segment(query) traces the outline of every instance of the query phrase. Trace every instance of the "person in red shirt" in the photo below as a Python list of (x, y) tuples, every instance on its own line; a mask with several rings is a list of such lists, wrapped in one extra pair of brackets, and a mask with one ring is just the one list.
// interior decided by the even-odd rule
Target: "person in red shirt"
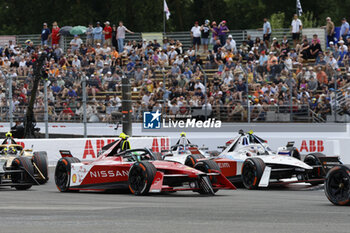
[(60, 36), (59, 32), (60, 28), (58, 26), (56, 20), (54, 23), (53, 21), (52, 27), (52, 31), (51, 36), (50, 34), (52, 46), (55, 45), (59, 45)]
[(109, 47), (111, 47), (112, 43), (112, 27), (110, 25), (109, 21), (107, 21), (103, 24), (105, 24), (104, 31), (103, 29), (103, 33), (105, 37), (105, 39), (104, 44), (105, 44)]

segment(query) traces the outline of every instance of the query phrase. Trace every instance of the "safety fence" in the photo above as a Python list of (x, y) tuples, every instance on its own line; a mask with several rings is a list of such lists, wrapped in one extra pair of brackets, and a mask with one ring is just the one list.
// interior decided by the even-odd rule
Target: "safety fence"
[[(263, 37), (263, 33), (261, 30), (253, 29), (247, 29), (245, 30), (232, 30), (227, 33), (227, 35), (232, 35), (232, 37), (236, 42), (238, 46), (241, 45), (244, 40), (246, 40), (248, 35), (250, 35), (252, 40), (255, 40), (258, 36), (261, 40)], [(169, 32), (163, 33), (163, 38), (172, 39), (175, 41), (179, 40), (183, 44), (183, 48), (187, 49), (192, 45), (192, 41), (190, 31), (183, 31), (181, 32)], [(6, 36), (6, 38), (16, 38), (16, 44), (24, 45), (26, 40), (30, 40), (33, 41), (34, 45), (40, 45), (41, 43), (39, 34), (29, 34), (25, 35)], [(325, 30), (318, 28), (310, 28), (302, 30), (304, 35), (311, 39), (313, 34), (317, 34), (323, 47), (326, 43)], [(289, 41), (292, 41), (292, 35), (289, 28), (283, 28), (281, 29), (273, 29), (271, 36), (271, 41), (275, 36), (278, 41), (283, 41), (282, 40), (285, 35)], [(126, 34), (125, 42), (131, 41), (135, 41), (140, 42), (143, 38), (143, 33), (139, 32), (135, 32), (134, 34)], [(74, 36), (61, 36), (60, 45), (65, 50), (70, 47), (70, 43)], [(86, 42), (86, 35), (82, 34), (81, 39)], [(161, 44), (162, 44), (162, 41), (157, 41)], [(152, 33), (156, 35), (160, 33)], [(147, 34), (152, 34), (151, 32)]]

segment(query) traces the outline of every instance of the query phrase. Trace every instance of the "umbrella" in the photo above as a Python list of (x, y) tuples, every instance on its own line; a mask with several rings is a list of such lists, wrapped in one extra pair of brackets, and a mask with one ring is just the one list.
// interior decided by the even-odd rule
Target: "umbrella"
[(84, 34), (86, 32), (87, 28), (84, 26), (77, 26), (73, 27), (70, 31), (70, 34), (73, 35), (77, 35)]
[(70, 26), (65, 26), (61, 28), (59, 32), (60, 34), (61, 35), (66, 36), (70, 35), (70, 30), (73, 28)]

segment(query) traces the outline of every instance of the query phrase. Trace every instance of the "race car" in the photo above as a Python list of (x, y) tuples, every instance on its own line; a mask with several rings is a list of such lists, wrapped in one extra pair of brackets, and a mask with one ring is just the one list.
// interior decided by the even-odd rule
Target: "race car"
[(220, 189), (235, 189), (235, 186), (230, 183), (219, 171), (218, 165), (211, 161), (202, 161), (196, 164), (195, 168), (189, 167), (177, 162), (157, 160), (153, 154), (149, 149), (132, 149), (121, 151), (121, 139), (112, 143), (109, 148), (95, 160), (91, 162), (82, 162), (78, 159), (72, 156), (69, 151), (61, 151), (62, 158), (58, 162), (55, 171), (55, 182), (59, 191), (64, 192), (82, 190), (97, 190), (101, 191), (110, 190), (125, 190), (129, 189), (134, 195), (144, 195), (151, 193), (183, 191), (193, 191), (202, 194), (208, 194), (212, 195)]
[(164, 159), (170, 161), (175, 161), (184, 164), (188, 166), (193, 167), (195, 166), (197, 160), (201, 159), (205, 159), (204, 152), (199, 149), (198, 145), (192, 144), (186, 137), (186, 135), (183, 131), (180, 135), (180, 139), (177, 141), (175, 145), (170, 147), (170, 150), (163, 150), (162, 153), (162, 158), (160, 159)]
[(232, 182), (242, 182), (247, 189), (256, 189), (260, 187), (267, 187), (271, 184), (284, 184), (305, 182), (314, 185), (323, 183), (327, 172), (330, 169), (335, 165), (340, 164), (339, 157), (335, 156), (326, 156), (321, 153), (313, 153), (306, 155), (303, 161), (290, 155), (272, 151), (264, 140), (255, 135), (252, 131), (246, 133), (240, 130), (238, 135), (220, 154), (217, 158), (213, 159), (219, 166), (223, 174)]
[(335, 205), (339, 205), (343, 206), (346, 205), (350, 205), (350, 165), (338, 165), (330, 169), (330, 170), (327, 174), (324, 187), (325, 193), (330, 202), (334, 204)]
[[(25, 167), (33, 178), (35, 178), (35, 183), (43, 184), (47, 182), (49, 178), (48, 175), (48, 164), (47, 153), (44, 151), (33, 152), (33, 149), (24, 149), (22, 145), (18, 144), (12, 137), (12, 133), (6, 133), (6, 137), (0, 146), (0, 155), (1, 161), (0, 165), (1, 173), (1, 184), (6, 184), (10, 186), (11, 182), (4, 182), (7, 181), (12, 181), (11, 174), (14, 166), (18, 166)], [(25, 181), (32, 181), (31, 176)], [(14, 164), (14, 161), (17, 161), (18, 165)], [(18, 180), (17, 178), (14, 180)]]

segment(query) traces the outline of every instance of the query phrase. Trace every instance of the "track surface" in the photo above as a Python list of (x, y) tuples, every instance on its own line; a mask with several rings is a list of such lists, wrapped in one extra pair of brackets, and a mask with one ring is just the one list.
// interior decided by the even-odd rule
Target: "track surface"
[(335, 207), (326, 198), (320, 187), (315, 190), (300, 185), (289, 188), (274, 188), (269, 190), (249, 191), (241, 188), (235, 191), (219, 191), (215, 197), (202, 196), (191, 192), (181, 192), (170, 194), (139, 197), (124, 193), (118, 194), (94, 193), (89, 192), (81, 193), (59, 193), (54, 185), (53, 174), (50, 181), (45, 186), (34, 186), (30, 191), (16, 191), (12, 189), (0, 189), (0, 233), (14, 232), (37, 233), (60, 232), (155, 232), (251, 232), (334, 232), (350, 232), (350, 207)]

